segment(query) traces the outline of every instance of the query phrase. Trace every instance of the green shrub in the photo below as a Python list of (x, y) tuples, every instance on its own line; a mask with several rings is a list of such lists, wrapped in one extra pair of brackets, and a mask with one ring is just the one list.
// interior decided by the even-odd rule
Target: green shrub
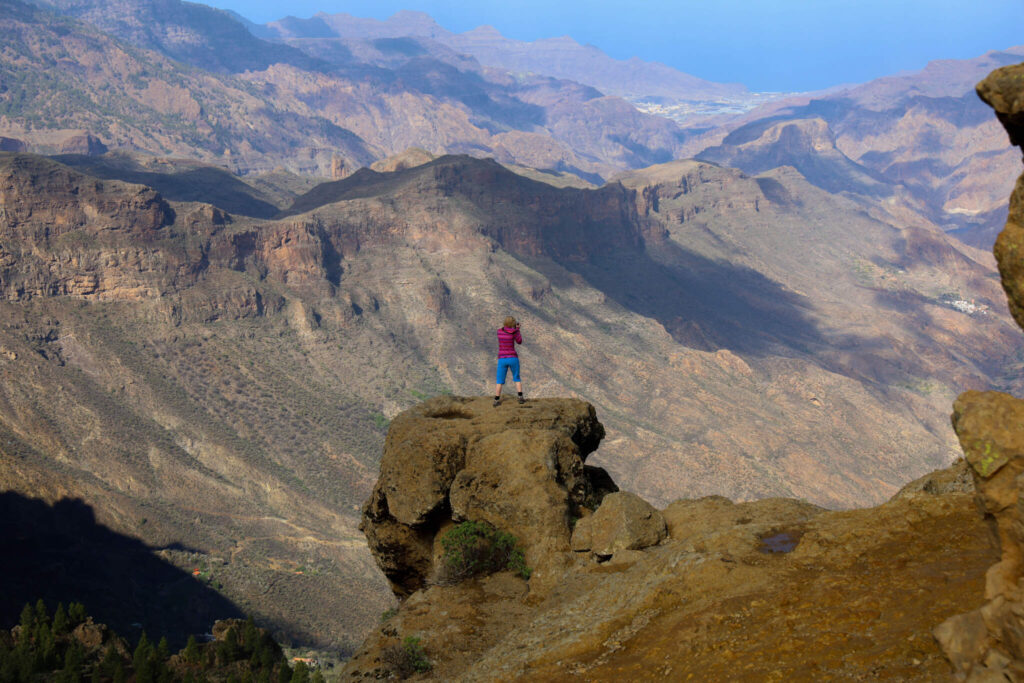
[(403, 639), (402, 643), (393, 645), (385, 649), (381, 655), (381, 659), (386, 666), (400, 678), (405, 678), (415, 673), (420, 673), (428, 671), (432, 668), (432, 664), (428, 658), (419, 638), (412, 636), (408, 636)]
[(492, 573), (506, 569), (515, 572), (525, 579), (529, 579), (532, 570), (526, 566), (524, 555), (515, 536), (507, 532), (501, 531), (486, 522), (478, 521), (465, 521), (448, 530), (442, 537), (443, 556), (438, 578), (441, 583), (454, 583), (475, 576)]

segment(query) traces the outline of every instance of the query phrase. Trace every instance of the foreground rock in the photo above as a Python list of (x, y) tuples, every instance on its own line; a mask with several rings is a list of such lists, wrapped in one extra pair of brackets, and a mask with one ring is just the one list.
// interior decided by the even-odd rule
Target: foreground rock
[(574, 551), (589, 551), (601, 558), (610, 558), (619, 551), (637, 550), (656, 545), (667, 535), (666, 521), (663, 515), (648, 503), (634, 494), (618, 491), (605, 497), (595, 514), (580, 520), (574, 528), (571, 543)]
[[(1024, 577), (1024, 500), (1020, 476), (1024, 471), (1024, 401), (1004, 393), (969, 391), (957, 398), (952, 417), (953, 425), (965, 454), (977, 489), (976, 501), (989, 524), (994, 543), (1001, 549), (1001, 559), (987, 571), (984, 594), (987, 603), (978, 609), (955, 616), (936, 628), (935, 633), (959, 678), (971, 681), (1021, 680), (1024, 676), (1024, 594), (1021, 581)], [(995, 245), (995, 253), (1010, 309), (1018, 323), (1024, 328), (1024, 267), (1020, 258), (1024, 250), (1024, 178), (1022, 174), (1011, 197), (1008, 220)], [(1024, 146), (1024, 64), (997, 69), (978, 86), (979, 96), (993, 107), (1015, 145)]]
[(644, 518), (666, 525), (670, 533), (655, 544), (633, 549), (614, 543), (602, 552), (568, 552), (557, 581), (546, 586), (505, 572), (452, 585), (430, 585), (414, 592), (368, 638), (346, 666), (341, 681), (390, 676), (385, 653), (410, 637), (419, 638), (432, 667), (416, 679), (452, 681), (585, 680), (840, 680), (877, 679), (932, 681), (947, 678), (950, 668), (931, 633), (932, 627), (960, 611), (981, 606), (985, 568), (997, 558), (970, 493), (948, 485), (963, 479), (964, 462), (921, 479), (885, 505), (870, 509), (830, 512), (801, 501), (775, 498), (740, 504), (719, 496), (675, 502), (659, 513), (631, 495), (607, 495), (595, 513), (578, 521), (574, 544), (582, 525), (590, 525), (590, 534), (621, 540)]
[(584, 468), (584, 461), (605, 435), (592, 405), (573, 399), (536, 399), (520, 405), (508, 400), (496, 409), (487, 398), (441, 397), (425, 402), (395, 417), (388, 433), (378, 481), (363, 511), (362, 525), (374, 557), (399, 597), (423, 587), (435, 572), (440, 533), (456, 521), (484, 521), (516, 535), (525, 550), (527, 563), (535, 570), (535, 579), (543, 581), (566, 562), (569, 547), (570, 519), (595, 500), (595, 481), (608, 477), (596, 468)]
[[(404, 644), (417, 641), (431, 667), (413, 677), (450, 681), (560, 680), (573, 675), (585, 680), (729, 680), (741, 673), (750, 680), (881, 677), (925, 681), (947, 677), (950, 668), (930, 630), (954, 614), (981, 606), (985, 570), (997, 557), (973, 502), (973, 490), (965, 461), (908, 484), (894, 499), (876, 509), (830, 512), (804, 501), (776, 498), (738, 504), (720, 496), (674, 502), (661, 512), (631, 493), (617, 492), (607, 474), (582, 464), (605, 433), (591, 405), (572, 399), (548, 399), (493, 408), (488, 398), (436, 397), (395, 417), (388, 434), (379, 480), (364, 510), (363, 528), (377, 561), (403, 602), (367, 639), (346, 666), (341, 680), (398, 676)], [(456, 521), (483, 520), (519, 536), (534, 574), (527, 580), (509, 570), (452, 584), (437, 581), (440, 535)]]

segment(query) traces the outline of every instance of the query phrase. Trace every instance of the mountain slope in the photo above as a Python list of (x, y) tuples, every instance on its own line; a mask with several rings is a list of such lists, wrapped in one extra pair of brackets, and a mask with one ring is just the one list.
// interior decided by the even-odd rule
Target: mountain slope
[(521, 81), (502, 73), (483, 69), (475, 61), (444, 48), (439, 56), (404, 43), (385, 42), (353, 53), (347, 47), (310, 41), (300, 50), (259, 40), (227, 13), (179, 1), (125, 0), (116, 4), (77, 0), (47, 5), (97, 25), (110, 35), (14, 1), (5, 4), (0, 19), (15, 49), (0, 57), (7, 90), (0, 93), (0, 132), (34, 151), (57, 152), (63, 140), (86, 130), (109, 146), (223, 162), (238, 172), (266, 172), (281, 166), (295, 172), (337, 177), (411, 147), (497, 157), (501, 162), (576, 174), (592, 183), (619, 170), (672, 159), (684, 136), (673, 122), (641, 114), (619, 98), (603, 97), (594, 88), (538, 76)]
[[(774, 154), (777, 164), (790, 163), (800, 168), (785, 151), (768, 153), (766, 149), (778, 141), (778, 131), (823, 123), (833, 141), (820, 162), (837, 169), (836, 163), (860, 165), (858, 181), (844, 171), (841, 186), (854, 192), (867, 181), (877, 188), (877, 181), (888, 182), (895, 193), (903, 193), (914, 210), (971, 245), (989, 249), (1005, 218), (1005, 201), (1018, 160), (1005, 135), (973, 91), (973, 84), (997, 66), (1019, 62), (1024, 49), (1018, 47), (968, 60), (935, 61), (919, 72), (879, 79), (818, 98), (796, 98), (768, 105), (715, 132), (712, 147), (699, 152), (694, 146), (686, 151), (705, 159), (734, 164), (752, 173), (767, 170)], [(805, 174), (813, 183), (830, 173), (817, 167)], [(755, 160), (743, 147), (758, 139), (759, 154)], [(824, 155), (817, 151), (803, 157), (806, 164)], [(847, 159), (839, 161), (836, 151)]]
[[(945, 414), (950, 394), (1009, 373), (1021, 338), (994, 297), (997, 284), (990, 263), (933, 228), (902, 229), (809, 184), (793, 171), (755, 177), (693, 161), (642, 170), (596, 190), (561, 189), (514, 174), (493, 161), (451, 156), (386, 174), (366, 170), (298, 196), (282, 217), (266, 221), (195, 202), (171, 201), (144, 186), (97, 178), (32, 155), (1, 154), (0, 289), (3, 298), (0, 334), (0, 476), (6, 489), (50, 499), (79, 496), (114, 530), (141, 537), (180, 567), (212, 566), (230, 599), (290, 639), (337, 648), (357, 640), (387, 602), (357, 529), (356, 510), (369, 491), (387, 418), (424, 396), (450, 391), (479, 395), (491, 380), (495, 323), (511, 312), (523, 321), (526, 396), (576, 394), (594, 402), (610, 436), (594, 461), (612, 471), (621, 484), (659, 501), (718, 492), (745, 499), (784, 494), (840, 506), (882, 499), (913, 475), (949, 461), (956, 445)], [(961, 313), (943, 295), (951, 291), (989, 306), (988, 313)], [(110, 177), (139, 168), (100, 161), (84, 165)], [(195, 185), (191, 199), (225, 200), (220, 188), (211, 185), (205, 198)], [(179, 187), (173, 164), (157, 186)], [(227, 198), (263, 203), (256, 189)]]
[(241, 167), (274, 168), (274, 160), (288, 158), (290, 168), (313, 173), (339, 155), (351, 165), (369, 163), (376, 154), (364, 141), (314, 112), (297, 112), (286, 103), (281, 106), (265, 98), (257, 87), (245, 80), (191, 69), (152, 52), (127, 45), (82, 24), (13, 0), (0, 6), (0, 26), (4, 32), (6, 49), (0, 57), (2, 128), (13, 137), (23, 139), (35, 150), (58, 152), (64, 140), (85, 128), (112, 144), (157, 154), (174, 154)]

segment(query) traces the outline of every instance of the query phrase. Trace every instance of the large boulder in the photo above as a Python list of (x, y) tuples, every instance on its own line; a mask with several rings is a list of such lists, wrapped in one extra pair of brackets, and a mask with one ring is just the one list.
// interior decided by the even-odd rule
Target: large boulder
[[(1020, 176), (1010, 198), (1008, 220), (996, 242), (994, 249), (1003, 285), (1008, 297), (1009, 309), (1020, 326), (1024, 327), (1024, 261), (1021, 257), (1024, 252), (1024, 176)], [(996, 70), (977, 86), (978, 95), (994, 108), (999, 119), (1006, 128), (1012, 144), (1024, 147), (1024, 63)]]
[(634, 494), (626, 492), (617, 492), (606, 495), (595, 513), (577, 521), (571, 540), (572, 549), (576, 551), (589, 551), (600, 558), (607, 558), (622, 550), (637, 550), (659, 544), (667, 535), (666, 521), (663, 515), (649, 503)]
[(585, 458), (596, 449), (605, 432), (590, 403), (572, 399), (539, 399), (520, 405), (509, 401), (496, 409), (487, 398), (436, 397), (403, 412), (392, 421), (385, 444), (380, 477), (364, 509), (361, 526), (373, 555), (397, 595), (403, 597), (424, 586), (436, 571), (439, 532), (463, 520), (484, 521), (517, 536), (536, 578), (549, 574), (568, 560), (571, 517), (579, 515), (608, 489), (608, 476), (602, 469), (583, 466)]

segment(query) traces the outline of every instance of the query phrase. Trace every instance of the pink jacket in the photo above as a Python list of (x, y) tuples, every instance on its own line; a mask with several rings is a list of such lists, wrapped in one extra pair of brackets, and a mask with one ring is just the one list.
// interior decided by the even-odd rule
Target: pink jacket
[(499, 348), (498, 358), (519, 357), (515, 349), (515, 344), (522, 344), (523, 340), (520, 332), (518, 328), (512, 328), (502, 327), (497, 332)]

